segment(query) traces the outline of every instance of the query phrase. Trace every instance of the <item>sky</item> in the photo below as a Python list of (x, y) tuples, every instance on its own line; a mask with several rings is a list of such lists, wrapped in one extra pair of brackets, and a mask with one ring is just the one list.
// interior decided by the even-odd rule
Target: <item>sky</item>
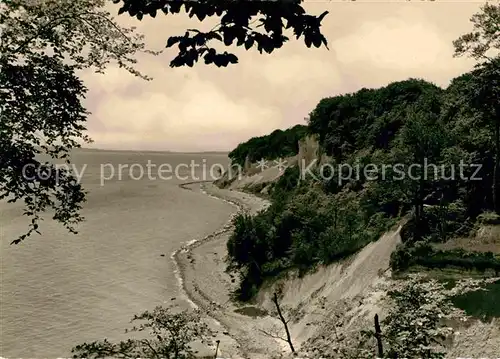
[[(293, 38), (283, 47), (270, 54), (259, 54), (257, 49), (245, 50), (234, 46), (229, 49), (239, 56), (239, 63), (222, 68), (200, 62), (193, 67), (169, 68), (169, 62), (175, 55), (175, 48), (166, 50), (160, 56), (138, 55), (138, 69), (152, 77), (153, 81), (145, 81), (111, 65), (104, 75), (85, 72), (82, 76), (89, 91), (85, 104), (91, 113), (87, 123), (88, 133), (95, 143), (87, 147), (104, 149), (157, 150), (189, 152), (202, 151), (228, 151), (251, 137), (265, 135), (278, 128), (285, 129), (297, 124), (306, 124), (305, 119), (322, 98), (356, 91), (364, 87), (373, 88), (384, 86), (391, 82), (414, 78), (422, 78), (443, 87), (453, 78), (472, 69), (474, 62), (466, 58), (454, 58), (452, 41), (472, 29), (471, 16), (479, 11), (482, 2), (464, 1), (380, 1), (370, 0), (350, 2), (309, 0), (303, 5), (310, 14), (318, 15), (327, 9), (329, 13), (323, 20), (322, 31), (329, 43), (329, 48), (307, 48), (303, 41)], [(141, 22), (124, 14), (115, 18), (123, 26), (134, 26), (145, 35), (145, 41), (150, 49), (159, 50), (164, 47), (169, 36), (181, 35), (189, 28), (210, 29), (217, 19), (208, 19), (202, 23), (183, 14), (166, 16), (161, 13), (155, 18), (146, 17)], [(110, 5), (110, 12), (116, 14), (118, 6)]]

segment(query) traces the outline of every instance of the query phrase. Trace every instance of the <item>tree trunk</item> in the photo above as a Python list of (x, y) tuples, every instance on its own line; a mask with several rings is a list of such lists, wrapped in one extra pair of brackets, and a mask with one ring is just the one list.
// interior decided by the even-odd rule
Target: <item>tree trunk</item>
[(378, 314), (375, 314), (374, 320), (375, 324), (375, 337), (377, 341), (378, 357), (379, 358), (383, 358), (384, 356), (383, 351), (383, 347), (381, 331), (379, 321)]
[(414, 198), (414, 205), (415, 215), (414, 219), (415, 219), (414, 240), (416, 241), (420, 240), (421, 236), (420, 224), (422, 215), (421, 210), (422, 208), (420, 196), (420, 189), (418, 189)]
[(217, 359), (218, 352), (218, 348), (219, 346), (220, 340), (217, 340), (216, 343), (217, 344), (215, 353), (214, 358), (215, 359)]
[(495, 148), (496, 146), (495, 155), (495, 160), (493, 174), (493, 184), (492, 188), (493, 202), (493, 206), (496, 213), (500, 214), (500, 170), (500, 120), (497, 115), (500, 115), (500, 110), (497, 108), (495, 112), (496, 117), (495, 126)]
[[(420, 173), (420, 178), (418, 181), (418, 187), (416, 191), (415, 200), (415, 240), (420, 240), (422, 237), (422, 230), (421, 224), (423, 215), (423, 211), (424, 205), (423, 206), (424, 194), (424, 190), (425, 180), (422, 173)], [(422, 161), (421, 165), (422, 167), (426, 164)]]
[(277, 293), (275, 292), (273, 297), (273, 301), (275, 305), (280, 319), (284, 326), (286, 332), (287, 340), (288, 343), (293, 354), (294, 352), (295, 354), (295, 349), (294, 349), (287, 323), (282, 313), (279, 305)]

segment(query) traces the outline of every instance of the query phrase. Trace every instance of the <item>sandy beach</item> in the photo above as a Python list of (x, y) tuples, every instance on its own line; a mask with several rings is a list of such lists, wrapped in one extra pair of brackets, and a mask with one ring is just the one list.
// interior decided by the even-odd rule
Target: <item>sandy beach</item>
[(233, 217), (242, 212), (254, 214), (267, 207), (269, 202), (261, 198), (239, 191), (220, 189), (213, 184), (205, 183), (196, 183), (183, 186), (183, 188), (204, 193), (235, 205), (235, 212), (231, 217), (226, 225), (214, 233), (196, 242), (191, 242), (172, 255), (178, 267), (182, 289), (194, 306), (202, 310), (212, 321), (212, 327), (220, 332), (216, 339), (220, 340), (219, 357), (263, 359), (281, 355), (284, 343), (259, 332), (280, 323), (270, 316), (262, 316), (258, 318), (240, 314), (234, 311), (239, 308), (230, 300), (230, 293), (237, 286), (238, 277), (226, 272), (226, 244), (231, 232), (232, 227), (231, 222)]

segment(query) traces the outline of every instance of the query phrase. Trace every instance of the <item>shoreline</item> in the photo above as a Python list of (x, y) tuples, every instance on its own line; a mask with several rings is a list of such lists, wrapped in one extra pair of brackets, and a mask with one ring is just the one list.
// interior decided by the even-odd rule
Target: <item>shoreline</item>
[[(232, 221), (238, 215), (248, 211), (248, 207), (239, 202), (226, 199), (207, 193), (203, 186), (204, 183), (213, 182), (211, 181), (195, 181), (184, 183), (179, 185), (180, 189), (194, 191), (189, 186), (199, 185), (201, 193), (205, 195), (227, 203), (233, 206), (236, 210), (222, 226), (221, 228), (199, 239), (192, 239), (173, 252), (171, 254), (170, 258), (173, 260), (175, 268), (174, 273), (176, 277), (178, 285), (185, 300), (195, 309), (199, 309), (204, 303), (195, 303), (198, 301), (189, 295), (189, 291), (185, 288), (186, 269), (179, 257), (181, 253), (185, 253), (189, 255), (195, 248), (223, 234), (227, 233), (233, 229)], [(213, 319), (217, 321), (214, 317)]]
[[(213, 324), (219, 340), (219, 356), (226, 358), (238, 358), (267, 359), (278, 356), (282, 353), (282, 346), (276, 339), (262, 334), (262, 330), (276, 325), (278, 320), (270, 316), (262, 317), (257, 320), (251, 316), (240, 313), (241, 305), (232, 301), (231, 294), (237, 287), (239, 273), (226, 271), (227, 243), (233, 228), (232, 219), (242, 213), (254, 215), (271, 205), (269, 201), (247, 193), (235, 190), (221, 189), (212, 183), (201, 183), (200, 182), (179, 185), (183, 189), (196, 191), (232, 205), (237, 209), (220, 229), (200, 239), (190, 241), (172, 254), (172, 258), (178, 270), (177, 276), (182, 296), (188, 299), (192, 307), (202, 311), (204, 317)], [(250, 302), (243, 305), (249, 307)]]
[(228, 336), (237, 344), (235, 348), (241, 348), (242, 346), (237, 339), (229, 335), (230, 328), (219, 321), (213, 313), (210, 308), (213, 303), (210, 299), (199, 292), (201, 298), (196, 298), (187, 287), (186, 283), (189, 269), (182, 257), (190, 258), (194, 250), (199, 247), (222, 236), (231, 232), (233, 228), (233, 219), (240, 214), (246, 213), (250, 210), (249, 206), (240, 201), (233, 200), (208, 193), (205, 188), (206, 184), (214, 182), (210, 181), (195, 181), (179, 184), (178, 187), (184, 190), (194, 191), (193, 186), (196, 186), (202, 194), (227, 203), (233, 206), (235, 210), (230, 216), (228, 220), (217, 230), (201, 238), (191, 240), (173, 252), (170, 257), (174, 264), (175, 268), (174, 273), (183, 299), (187, 301), (192, 308), (201, 310), (206, 316), (212, 320), (219, 326), (224, 329), (223, 333)]
[[(233, 201), (229, 201), (206, 193), (202, 188), (204, 183), (212, 182), (213, 181), (196, 181), (179, 184), (178, 187), (184, 190), (194, 191), (191, 186), (199, 185), (200, 191), (204, 194), (230, 204), (237, 209), (235, 212), (231, 214), (228, 220), (221, 228), (199, 239), (192, 239), (171, 253), (170, 257), (175, 265), (174, 273), (180, 291), (184, 300), (186, 300), (193, 309), (198, 309), (204, 304), (199, 302), (190, 296), (186, 287), (185, 288), (186, 269), (183, 265), (179, 257), (181, 253), (186, 253), (189, 255), (192, 250), (198, 246), (222, 234), (226, 233), (232, 229), (232, 222), (234, 217), (244, 211), (243, 206)], [(215, 318), (211, 318), (215, 321), (220, 324)]]

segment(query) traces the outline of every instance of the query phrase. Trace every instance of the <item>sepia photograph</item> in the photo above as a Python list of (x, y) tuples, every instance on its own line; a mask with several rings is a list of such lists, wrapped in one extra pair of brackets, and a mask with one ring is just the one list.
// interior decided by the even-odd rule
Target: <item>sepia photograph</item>
[(500, 0), (0, 0), (0, 359), (500, 359)]

